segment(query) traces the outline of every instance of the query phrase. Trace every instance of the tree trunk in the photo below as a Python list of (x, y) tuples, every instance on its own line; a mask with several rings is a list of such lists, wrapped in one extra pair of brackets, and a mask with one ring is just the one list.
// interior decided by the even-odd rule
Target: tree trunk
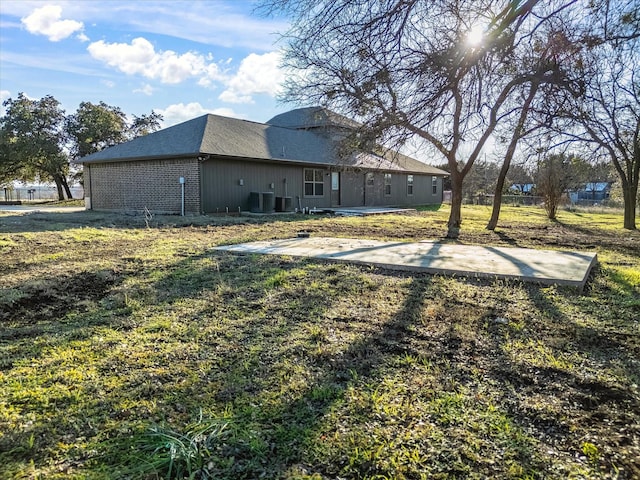
[(624, 229), (636, 230), (636, 210), (638, 202), (638, 190), (640, 178), (640, 118), (636, 124), (634, 139), (634, 145), (632, 157), (630, 163), (628, 182), (622, 182), (624, 203)]
[(496, 228), (500, 213), (502, 198), (502, 194), (506, 177), (518, 142), (522, 134), (522, 130), (524, 126), (530, 107), (538, 89), (537, 83), (533, 83), (531, 87), (528, 95), (522, 107), (517, 125), (513, 132), (511, 140), (508, 148), (498, 177), (494, 195), (492, 213), (490, 220), (487, 225), (486, 229), (492, 231)]
[(74, 198), (73, 197), (69, 186), (67, 181), (66, 177), (62, 176), (61, 178), (61, 182), (68, 199), (70, 200)]
[(624, 229), (635, 230), (636, 228), (636, 208), (638, 188), (637, 182), (634, 186), (630, 182), (626, 182), (623, 186), (624, 210)]
[(64, 196), (62, 182), (59, 176), (57, 175), (53, 177), (56, 184), (58, 196), (58, 200), (61, 201), (65, 200)]
[(491, 217), (486, 227), (487, 230), (495, 231), (499, 217), (501, 206), (503, 189), (507, 173), (510, 167), (511, 157), (505, 158), (498, 177), (494, 195), (492, 211)]
[(452, 195), (451, 202), (451, 209), (448, 224), (448, 230), (446, 238), (457, 239), (459, 235), (461, 224), (462, 187), (463, 178), (457, 168), (452, 168), (451, 171)]

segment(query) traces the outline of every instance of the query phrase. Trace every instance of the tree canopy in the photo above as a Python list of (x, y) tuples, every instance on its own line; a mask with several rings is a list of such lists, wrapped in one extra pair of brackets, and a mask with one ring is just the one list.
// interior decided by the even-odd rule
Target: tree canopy
[(2, 145), (0, 149), (0, 170), (3, 181), (18, 179), (32, 180), (36, 178), (56, 182), (59, 198), (64, 198), (63, 189), (69, 199), (71, 194), (67, 181), (69, 163), (63, 150), (66, 137), (64, 127), (65, 116), (58, 101), (51, 96), (46, 96), (39, 100), (33, 100), (20, 93), (15, 100), (9, 99), (4, 102), (6, 113), (0, 123)]
[(122, 109), (101, 102), (96, 105), (89, 102), (82, 102), (75, 113), (67, 116), (56, 99), (49, 95), (37, 100), (30, 99), (21, 92), (16, 99), (9, 98), (3, 102), (5, 114), (0, 120), (0, 183), (9, 183), (15, 180), (31, 181), (36, 180), (56, 182), (59, 199), (71, 198), (71, 192), (67, 181), (70, 171), (69, 158), (79, 158), (111, 146), (154, 131), (160, 128), (161, 115), (152, 111), (150, 115), (134, 116), (130, 122)]
[(126, 114), (118, 107), (110, 106), (103, 102), (96, 105), (89, 102), (82, 102), (76, 112), (67, 118), (66, 128), (69, 136), (72, 141), (72, 157), (80, 158), (108, 147), (150, 133), (159, 129), (162, 116), (152, 111), (150, 115), (143, 115), (139, 117), (134, 115), (132, 121), (128, 121)]

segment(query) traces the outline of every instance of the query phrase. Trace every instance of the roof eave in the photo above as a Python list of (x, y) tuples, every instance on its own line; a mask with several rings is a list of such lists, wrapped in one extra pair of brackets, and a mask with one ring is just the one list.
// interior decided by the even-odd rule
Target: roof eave
[(87, 164), (110, 163), (130, 162), (141, 161), (163, 160), (174, 159), (186, 159), (199, 157), (206, 154), (198, 153), (188, 153), (190, 154), (168, 155), (142, 156), (132, 157), (113, 158), (95, 159), (83, 160), (83, 158), (72, 160), (73, 163), (78, 164)]

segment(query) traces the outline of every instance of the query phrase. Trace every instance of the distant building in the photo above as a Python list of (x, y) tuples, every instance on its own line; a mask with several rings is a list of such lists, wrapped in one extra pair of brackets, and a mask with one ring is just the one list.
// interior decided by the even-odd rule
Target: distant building
[(591, 182), (585, 184), (582, 188), (577, 191), (578, 196), (578, 200), (582, 200), (601, 201), (608, 199), (610, 195), (611, 186), (611, 182)]
[(357, 152), (345, 158), (338, 154), (339, 141), (360, 125), (352, 120), (320, 107), (298, 109), (276, 116), (265, 124), (208, 114), (90, 155), (78, 160), (84, 167), (85, 202), (88, 208), (99, 210), (140, 211), (146, 208), (153, 212), (168, 213), (209, 213), (244, 210), (292, 210), (296, 208), (318, 208), (368, 206), (411, 206), (442, 203), (442, 179), (449, 173), (397, 152)]
[(509, 192), (513, 194), (518, 194), (531, 195), (535, 188), (535, 184), (531, 183), (521, 183), (517, 184), (512, 184), (509, 188)]

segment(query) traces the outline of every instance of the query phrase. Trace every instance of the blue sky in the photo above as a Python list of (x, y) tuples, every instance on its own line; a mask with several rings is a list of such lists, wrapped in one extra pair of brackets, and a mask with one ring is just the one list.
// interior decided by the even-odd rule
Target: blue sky
[(126, 113), (140, 115), (154, 110), (165, 117), (164, 127), (207, 113), (214, 113), (262, 122), (294, 106), (279, 104), (276, 97), (284, 76), (278, 65), (280, 58), (277, 32), (285, 32), (288, 23), (283, 19), (266, 18), (253, 13), (254, 2), (247, 0), (126, 0), (85, 0), (57, 1), (1, 0), (0, 5), (0, 93), (2, 101), (23, 91), (31, 99), (53, 94), (68, 114), (74, 112), (81, 101), (100, 102), (119, 107)]

